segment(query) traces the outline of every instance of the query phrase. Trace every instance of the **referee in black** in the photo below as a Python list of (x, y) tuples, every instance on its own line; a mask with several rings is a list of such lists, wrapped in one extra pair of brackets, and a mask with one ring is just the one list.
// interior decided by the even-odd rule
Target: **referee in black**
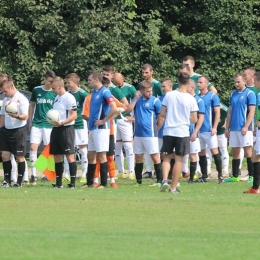
[[(13, 153), (18, 163), (18, 178), (17, 183), (14, 183), (13, 187), (20, 188), (25, 170), (25, 166), (26, 142), (26, 125), (28, 114), (29, 102), (26, 97), (15, 88), (14, 83), (11, 77), (7, 76), (7, 78), (1, 82), (0, 87), (5, 97), (3, 101), (2, 107), (0, 113), (0, 148), (2, 152), (2, 156), (4, 175), (4, 181), (1, 187), (5, 188), (9, 188), (11, 185), (11, 174), (12, 166), (10, 158)], [(6, 111), (5, 106), (9, 101), (13, 101), (17, 103), (17, 107), (18, 109), (17, 113), (10, 113)]]

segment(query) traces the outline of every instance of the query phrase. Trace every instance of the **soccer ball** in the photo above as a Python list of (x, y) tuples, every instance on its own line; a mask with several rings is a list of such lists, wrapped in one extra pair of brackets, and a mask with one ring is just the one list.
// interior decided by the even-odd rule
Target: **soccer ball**
[(60, 121), (59, 120), (59, 112), (56, 110), (53, 109), (49, 110), (46, 114), (46, 118), (49, 123), (52, 122)]
[(17, 102), (10, 100), (10, 102), (9, 100), (5, 106), (5, 111), (10, 113), (14, 113), (14, 114), (18, 112), (18, 107)]

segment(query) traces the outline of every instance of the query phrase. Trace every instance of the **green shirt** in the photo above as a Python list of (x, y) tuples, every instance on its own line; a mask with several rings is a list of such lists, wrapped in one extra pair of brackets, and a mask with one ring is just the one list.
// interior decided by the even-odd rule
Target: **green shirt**
[(257, 119), (260, 118), (260, 112), (259, 108), (258, 108), (260, 104), (258, 104), (258, 97), (257, 97), (260, 92), (260, 89), (256, 88), (256, 87), (255, 85), (251, 86), (247, 86), (246, 84), (246, 87), (255, 93), (256, 97), (256, 106), (255, 117), (257, 118), (254, 118), (255, 123), (256, 125), (256, 119)]
[(120, 101), (121, 101), (125, 96), (119, 88), (113, 84), (112, 83), (109, 87), (109, 89), (111, 93), (114, 97)]
[(217, 135), (221, 135), (225, 133), (225, 129), (226, 129), (224, 126), (225, 122), (227, 117), (228, 111), (229, 108), (225, 105), (222, 103), (220, 103), (220, 121), (217, 127)]
[(82, 112), (83, 106), (85, 99), (88, 94), (86, 91), (80, 88), (75, 92), (69, 91), (67, 91), (75, 97), (77, 105), (77, 119), (75, 120), (74, 129), (84, 129), (86, 124), (85, 123), (83, 118), (82, 117)]
[(50, 90), (45, 90), (42, 86), (38, 86), (33, 89), (30, 101), (35, 103), (34, 111), (32, 121), (32, 126), (40, 128), (52, 128), (52, 125), (49, 124), (46, 119), (46, 114), (49, 110), (53, 108), (53, 102), (56, 96), (56, 94)]
[[(196, 82), (196, 86), (195, 93), (196, 95), (199, 94), (198, 84), (198, 80), (201, 75), (196, 73), (194, 73), (191, 77), (190, 75), (190, 79), (194, 80), (195, 84)], [(174, 82), (172, 89), (174, 90), (178, 89), (179, 84), (176, 82), (175, 84)], [(210, 83), (208, 85), (208, 89), (210, 89), (213, 85)]]
[[(153, 96), (158, 97), (162, 96), (163, 94), (161, 87), (161, 83), (155, 79), (153, 79), (152, 82), (150, 82), (152, 85), (153, 91), (152, 89), (153, 93)], [(136, 89), (136, 90), (140, 90), (140, 87), (141, 83), (139, 83)]]

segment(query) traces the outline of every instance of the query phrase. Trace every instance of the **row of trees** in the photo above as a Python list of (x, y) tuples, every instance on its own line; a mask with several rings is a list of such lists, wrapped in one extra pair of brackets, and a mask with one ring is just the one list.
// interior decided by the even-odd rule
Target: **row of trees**
[(142, 64), (147, 62), (153, 65), (156, 72), (155, 76), (159, 79), (165, 76), (176, 78), (177, 70), (183, 56), (190, 55), (195, 56), (197, 72), (207, 75), (217, 88), (222, 98), (226, 100), (233, 86), (233, 74), (249, 66), (260, 68), (259, 54), (260, 26), (260, 19), (259, 0), (221, 0), (217, 1), (207, 0), (114, 0), (0, 0), (0, 70), (13, 76), (20, 88), (30, 88), (38, 84), (44, 72), (48, 69), (53, 69), (58, 75), (63, 76), (70, 72), (76, 72), (86, 81), (89, 70), (100, 69), (106, 64), (111, 64), (125, 75), (128, 82), (135, 84), (141, 80), (140, 68)]

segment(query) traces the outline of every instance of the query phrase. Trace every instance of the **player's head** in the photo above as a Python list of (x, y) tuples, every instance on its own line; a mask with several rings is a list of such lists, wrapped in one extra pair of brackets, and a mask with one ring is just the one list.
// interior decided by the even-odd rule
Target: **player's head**
[(110, 80), (107, 78), (103, 76), (102, 81), (102, 85), (106, 87), (109, 87), (110, 83)]
[[(8, 77), (6, 74), (2, 73), (0, 73), (0, 85), (1, 87), (1, 83), (9, 78)], [(1, 92), (1, 88), (0, 86), (0, 90)]]
[(72, 91), (76, 91), (78, 88), (79, 83), (80, 81), (80, 77), (75, 73), (71, 73), (69, 74), (65, 77), (66, 83), (67, 88)]
[(190, 79), (189, 82), (188, 86), (187, 87), (187, 92), (192, 95), (194, 96), (195, 94), (196, 84), (194, 80)]
[(103, 67), (103, 73), (102, 73), (104, 77), (107, 77), (110, 81), (111, 84), (113, 77), (114, 73), (114, 69), (113, 66), (109, 65), (107, 65)]
[(254, 85), (254, 79), (255, 69), (251, 67), (247, 68), (246, 68), (243, 73), (244, 74), (244, 78), (246, 83), (248, 86), (253, 85)]
[(165, 94), (170, 91), (172, 91), (173, 82), (172, 81), (169, 77), (166, 77), (162, 79), (161, 82), (161, 87), (164, 94)]
[(16, 92), (17, 91), (14, 85), (13, 79), (9, 76), (6, 75), (6, 78), (1, 81), (0, 85), (0, 89), (1, 89), (3, 94), (7, 97), (12, 97)]
[(245, 77), (244, 73), (236, 73), (234, 76), (234, 83), (235, 87), (238, 91), (242, 91), (245, 87), (246, 81), (245, 82)]
[(124, 77), (121, 73), (117, 72), (115, 72), (113, 78), (113, 82), (116, 86), (121, 87), (123, 86), (125, 81)]
[(152, 85), (149, 81), (145, 80), (144, 79), (141, 83), (140, 89), (143, 97), (148, 98), (150, 98), (151, 97), (153, 92), (152, 91)]
[(183, 73), (179, 73), (177, 80), (179, 85), (180, 86), (184, 85), (188, 85), (190, 77), (190, 75), (188, 73), (184, 72)]
[(182, 64), (186, 65), (185, 64), (189, 66), (190, 70), (193, 71), (193, 69), (195, 66), (195, 60), (192, 56), (188, 55), (184, 57), (182, 63)]
[(51, 87), (52, 90), (55, 94), (60, 95), (61, 95), (66, 91), (64, 85), (64, 81), (61, 77), (57, 76), (52, 80)]
[(202, 91), (206, 89), (208, 89), (209, 80), (208, 77), (204, 76), (200, 76), (198, 79), (198, 88), (201, 92)]
[(260, 71), (256, 71), (254, 75), (254, 81), (255, 85), (259, 90), (260, 88)]
[(184, 64), (182, 64), (179, 68), (179, 73), (184, 73), (184, 72), (189, 74), (190, 75), (191, 74), (191, 70), (189, 66), (190, 65)]
[(153, 75), (154, 71), (152, 65), (151, 65), (147, 63), (143, 65), (141, 69), (142, 69), (142, 76), (144, 80), (152, 81), (151, 80), (153, 79)]
[(44, 84), (47, 88), (51, 88), (51, 85), (52, 81), (56, 76), (55, 72), (51, 70), (48, 70), (44, 75)]
[(97, 88), (102, 87), (102, 83), (103, 75), (98, 71), (93, 71), (89, 74), (88, 79), (88, 83), (90, 87), (91, 88), (93, 89)]

